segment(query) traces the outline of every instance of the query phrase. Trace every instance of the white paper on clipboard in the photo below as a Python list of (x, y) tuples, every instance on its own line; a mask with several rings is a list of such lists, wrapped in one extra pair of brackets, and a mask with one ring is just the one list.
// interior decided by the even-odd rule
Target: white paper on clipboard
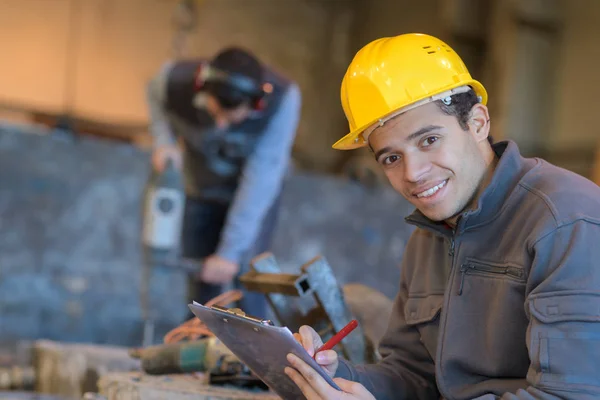
[(286, 357), (291, 352), (302, 359), (314, 369), (334, 388), (341, 390), (336, 384), (296, 340), (290, 330), (286, 327), (279, 327), (262, 323), (257, 320), (212, 308), (194, 302), (188, 306), (192, 312), (203, 322), (218, 339), (227, 347), (257, 376), (276, 393), (284, 399), (296, 400), (305, 399), (305, 397), (297, 386), (284, 372), (284, 368), (290, 365)]

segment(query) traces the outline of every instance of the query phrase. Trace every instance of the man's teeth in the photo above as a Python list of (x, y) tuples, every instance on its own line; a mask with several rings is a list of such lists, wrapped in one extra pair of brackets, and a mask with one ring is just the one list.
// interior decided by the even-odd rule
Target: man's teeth
[(425, 191), (418, 194), (417, 195), (418, 198), (429, 197), (433, 195), (435, 193), (440, 189), (445, 186), (445, 185), (447, 181), (443, 181), (443, 182)]

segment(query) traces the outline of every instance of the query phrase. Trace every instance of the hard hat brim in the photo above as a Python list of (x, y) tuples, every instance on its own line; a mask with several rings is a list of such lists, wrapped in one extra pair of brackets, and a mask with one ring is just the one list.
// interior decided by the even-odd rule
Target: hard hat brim
[[(409, 104), (400, 105), (390, 112), (377, 118), (362, 126), (352, 131), (333, 144), (331, 148), (338, 150), (352, 150), (364, 147), (369, 143), (361, 137), (363, 132), (386, 117), (397, 112), (397, 110), (408, 107), (412, 104), (422, 101), (428, 98), (433, 98), (439, 94), (457, 87), (456, 84), (455, 86), (443, 88), (436, 92), (415, 100)], [(470, 80), (465, 82), (461, 82), (459, 86), (470, 86), (481, 99), (480, 103), (486, 106), (488, 97), (484, 86), (479, 82), (475, 80)], [(428, 103), (426, 101), (423, 105)]]

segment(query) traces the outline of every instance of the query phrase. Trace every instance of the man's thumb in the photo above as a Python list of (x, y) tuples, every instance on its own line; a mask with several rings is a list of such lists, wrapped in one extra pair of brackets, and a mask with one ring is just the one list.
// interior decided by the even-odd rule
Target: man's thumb
[(359, 383), (341, 378), (333, 378), (334, 382), (338, 385), (343, 392), (356, 395), (360, 395), (364, 396), (370, 393)]
[(352, 393), (353, 385), (355, 382), (350, 381), (342, 378), (333, 378), (334, 382), (339, 386), (341, 390), (348, 393)]

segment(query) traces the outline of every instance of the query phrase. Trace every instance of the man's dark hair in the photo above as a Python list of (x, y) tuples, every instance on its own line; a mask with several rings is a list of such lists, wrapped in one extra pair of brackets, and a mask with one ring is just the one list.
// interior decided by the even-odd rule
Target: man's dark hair
[[(441, 111), (447, 115), (456, 117), (461, 128), (468, 131), (468, 122), (471, 115), (471, 110), (475, 104), (479, 102), (476, 93), (472, 90), (451, 96), (451, 103), (448, 105), (441, 100), (434, 101)], [(493, 145), (493, 138), (488, 134), (488, 141)]]
[[(258, 89), (263, 79), (263, 68), (257, 58), (247, 51), (243, 49), (235, 47), (231, 47), (224, 50), (217, 54), (211, 62), (211, 67), (230, 74), (244, 77), (251, 80), (256, 83)], [(252, 101), (260, 94), (258, 92), (250, 93), (239, 89), (225, 81), (208, 81), (205, 85), (205, 90), (216, 98), (223, 108), (231, 109)]]

